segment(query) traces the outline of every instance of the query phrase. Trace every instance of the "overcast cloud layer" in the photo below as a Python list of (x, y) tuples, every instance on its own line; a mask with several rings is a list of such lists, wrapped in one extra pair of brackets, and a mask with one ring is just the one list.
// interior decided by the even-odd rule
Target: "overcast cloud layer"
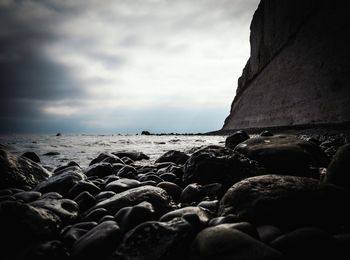
[(236, 83), (249, 56), (249, 25), (259, 0), (79, 0), (72, 1), (54, 0), (0, 0), (0, 132), (35, 132), (39, 133), (58, 132), (104, 133), (152, 131), (157, 132), (202, 132), (220, 129), (228, 113), (235, 93)]

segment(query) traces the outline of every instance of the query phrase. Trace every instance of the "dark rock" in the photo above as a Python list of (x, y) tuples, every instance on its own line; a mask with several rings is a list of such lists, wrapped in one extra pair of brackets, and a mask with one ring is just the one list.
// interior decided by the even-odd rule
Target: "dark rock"
[(117, 164), (125, 164), (125, 162), (123, 160), (116, 156), (111, 156), (111, 155), (103, 159), (100, 163), (104, 163)]
[(118, 193), (134, 188), (141, 186), (141, 183), (138, 181), (133, 179), (121, 178), (121, 179), (113, 181), (106, 185), (105, 190), (108, 191), (112, 191), (116, 193)]
[(62, 136), (62, 133), (56, 133), (56, 136)]
[(226, 224), (239, 223), (240, 220), (239, 219), (237, 215), (229, 214), (228, 215), (220, 217), (216, 217), (211, 219), (208, 224), (210, 226), (217, 226), (222, 224)]
[(18, 200), (22, 200), (23, 202), (28, 203), (36, 200), (40, 198), (42, 194), (40, 192), (32, 191), (22, 191), (24, 192), (15, 193), (13, 197)]
[(146, 175), (139, 177), (139, 180), (142, 182), (150, 181), (154, 181), (155, 183), (159, 183), (163, 181), (160, 177), (155, 174), (146, 174)]
[(80, 168), (76, 167), (70, 167), (58, 172), (57, 172), (46, 180), (38, 184), (35, 188), (35, 190), (41, 192), (41, 193), (52, 192), (57, 192), (65, 196), (68, 194), (70, 189), (76, 184), (80, 181), (85, 179), (86, 178), (84, 174), (82, 172)]
[(248, 134), (244, 131), (240, 130), (235, 132), (231, 135), (226, 138), (225, 143), (225, 147), (232, 149), (233, 149), (239, 144), (245, 141), (250, 138)]
[(182, 188), (175, 184), (170, 182), (161, 182), (157, 184), (157, 187), (164, 189), (171, 197), (173, 200), (178, 201), (180, 198), (182, 192)]
[(47, 259), (54, 260), (68, 260), (69, 258), (69, 254), (65, 246), (61, 241), (57, 240), (54, 240), (50, 241), (42, 242), (36, 245), (31, 247), (23, 252), (16, 260), (49, 260)]
[(161, 163), (156, 163), (155, 165), (158, 171), (158, 173), (160, 169), (164, 169), (164, 173), (165, 171), (165, 169), (171, 166), (178, 166), (174, 163), (170, 162), (159, 162)]
[(175, 181), (179, 179), (178, 178), (175, 174), (171, 173), (163, 173), (160, 175), (159, 176), (163, 181), (172, 182), (177, 182)]
[(125, 157), (125, 156), (129, 158), (134, 161), (145, 160), (151, 159), (150, 158), (150, 157), (141, 152), (114, 152), (111, 154), (113, 154), (119, 157), (120, 158)]
[(3, 195), (5, 196), (0, 196), (0, 202), (9, 201), (16, 201), (17, 199), (13, 196), (7, 195)]
[(184, 207), (167, 213), (160, 218), (160, 221), (165, 222), (169, 221), (173, 219), (183, 217), (188, 214), (193, 214), (197, 216), (199, 220), (202, 227), (206, 226), (212, 216), (211, 212), (203, 208), (199, 207)]
[(50, 176), (49, 172), (38, 164), (29, 159), (20, 156), (18, 157), (7, 152), (3, 150), (0, 150), (0, 189), (5, 189), (10, 187), (15, 188), (15, 187), (19, 188), (24, 186), (28, 186), (32, 188), (39, 183), (45, 180)]
[(150, 180), (146, 180), (148, 181), (143, 181), (141, 182), (142, 186), (148, 186), (146, 185), (151, 186), (157, 186), (157, 182)]
[(34, 152), (26, 152), (22, 154), (22, 157), (24, 157), (31, 160), (36, 163), (40, 163), (41, 161), (38, 155)]
[(117, 194), (111, 197), (96, 204), (95, 208), (104, 208), (108, 210), (110, 214), (115, 214), (119, 210), (124, 207), (133, 206), (142, 202), (146, 201), (152, 204), (155, 210), (156, 215), (161, 215), (171, 209), (171, 201), (169, 196), (166, 191), (160, 188), (151, 186), (142, 186), (140, 187), (134, 188)]
[(52, 175), (52, 176), (56, 176), (69, 172), (75, 172), (77, 174), (81, 175), (82, 179), (85, 179), (86, 177), (82, 170), (79, 166), (74, 165), (70, 166), (67, 165), (67, 167), (60, 167), (56, 169), (55, 170)]
[(72, 167), (78, 167), (80, 168), (79, 164), (74, 161), (71, 161), (66, 164), (58, 167), (53, 171), (54, 173), (59, 172), (67, 168)]
[(350, 233), (340, 233), (342, 234), (337, 234), (333, 236), (337, 246), (336, 251), (337, 249), (337, 254), (342, 257), (337, 258), (339, 259), (350, 259), (350, 253), (349, 249), (350, 239)]
[(101, 190), (101, 189), (91, 182), (82, 180), (77, 183), (70, 189), (68, 194), (69, 198), (73, 198), (77, 196), (81, 193), (85, 191), (89, 192), (90, 194), (94, 195), (100, 192)]
[(322, 167), (327, 166), (329, 162), (327, 157), (320, 148), (312, 143), (302, 140), (294, 136), (282, 135), (277, 135), (270, 137), (258, 137), (247, 140), (236, 147), (235, 150), (243, 154), (249, 158), (257, 161), (262, 165), (271, 170), (279, 174), (305, 175), (305, 172), (309, 172), (309, 166), (313, 166)]
[(22, 252), (24, 248), (44, 240), (55, 239), (58, 234), (58, 231), (61, 225), (61, 221), (59, 217), (49, 210), (35, 207), (17, 202), (2, 202), (0, 205), (0, 226), (1, 234), (0, 236), (2, 243), (0, 254), (0, 259), (17, 259), (14, 256)]
[(237, 214), (242, 221), (246, 221), (256, 225), (262, 225), (269, 224), (274, 225), (282, 229), (290, 229), (302, 226), (309, 225), (331, 228), (336, 228), (348, 223), (349, 214), (345, 205), (348, 205), (348, 193), (344, 190), (332, 185), (319, 184), (318, 181), (310, 178), (289, 176), (266, 175), (246, 179), (232, 186), (226, 193), (220, 202), (219, 215), (224, 216), (228, 214)]
[(183, 190), (180, 196), (180, 202), (189, 204), (193, 202), (197, 202), (201, 200), (204, 196), (204, 194), (202, 191), (202, 185), (195, 183), (194, 183), (186, 186)]
[(264, 260), (285, 259), (281, 253), (269, 247), (248, 235), (234, 228), (234, 224), (223, 224), (216, 226), (207, 228), (201, 231), (196, 237), (193, 243), (192, 252), (190, 259), (199, 259), (203, 260), (216, 259), (221, 259), (225, 260), (231, 259), (244, 260), (248, 259), (251, 260)]
[(275, 226), (269, 225), (263, 225), (257, 227), (257, 230), (261, 241), (265, 243), (269, 243), (281, 235), (282, 235), (282, 233), (280, 229)]
[(76, 241), (84, 234), (88, 231), (85, 229), (79, 228), (75, 228), (71, 226), (66, 226), (62, 231), (60, 235), (61, 240), (63, 241), (68, 248), (71, 248), (75, 242)]
[(101, 162), (99, 163), (95, 163), (90, 166), (87, 168), (85, 173), (87, 177), (93, 176), (97, 176), (98, 178), (102, 178), (107, 176), (116, 174), (116, 172), (110, 163), (105, 162)]
[(87, 222), (80, 222), (73, 225), (73, 227), (78, 228), (82, 228), (87, 230), (91, 230), (93, 228), (97, 226), (97, 222), (91, 221)]
[(76, 202), (71, 200), (62, 198), (58, 198), (42, 197), (41, 199), (31, 202), (30, 205), (35, 207), (38, 208), (49, 210), (54, 213), (61, 218), (62, 221), (66, 223), (74, 221), (78, 216), (78, 206)]
[(143, 131), (142, 130), (141, 135), (153, 135), (148, 131)]
[(124, 167), (120, 169), (117, 173), (117, 176), (122, 178), (137, 179), (137, 170), (133, 167), (129, 165), (125, 165)]
[(184, 171), (183, 172), (183, 167), (178, 166), (174, 165), (169, 165), (164, 169), (164, 173), (171, 173), (175, 175), (179, 178), (182, 179)]
[(113, 169), (117, 172), (126, 165), (123, 163), (115, 163), (113, 164), (112, 165)]
[(202, 201), (196, 206), (201, 207), (202, 207), (202, 208), (210, 210), (211, 212), (215, 212), (216, 213), (219, 206), (219, 201), (217, 200), (212, 200), (210, 201)]
[(85, 191), (81, 193), (76, 197), (75, 196), (74, 201), (78, 204), (80, 213), (81, 212), (83, 212), (87, 210), (96, 204), (96, 199), (87, 191)]
[(105, 208), (96, 208), (95, 206), (95, 208), (88, 212), (82, 216), (81, 215), (81, 220), (85, 222), (99, 222), (100, 219), (109, 213)]
[(103, 186), (105, 186), (110, 183), (117, 180), (121, 179), (121, 178), (115, 175), (111, 175), (109, 176), (105, 176), (107, 177), (103, 178), (103, 183), (102, 181)]
[(84, 260), (89, 259), (107, 259), (107, 257), (116, 247), (121, 239), (121, 234), (120, 229), (116, 222), (112, 221), (105, 221), (100, 224), (89, 231), (80, 237), (74, 244), (72, 250), (72, 259), (80, 259)]
[(155, 163), (171, 162), (177, 164), (184, 164), (187, 160), (189, 157), (188, 155), (183, 152), (174, 150), (171, 150), (165, 153), (156, 160)]
[(300, 228), (286, 234), (282, 235), (271, 242), (271, 246), (283, 253), (288, 259), (318, 259), (322, 260), (335, 259), (341, 259), (339, 254), (335, 246), (335, 241), (333, 237), (325, 231), (318, 228), (310, 227), (303, 227), (305, 228)]
[(111, 215), (106, 215), (100, 219), (98, 223), (101, 224), (102, 222), (109, 221), (115, 221), (115, 217)]
[(327, 172), (324, 181), (326, 182), (324, 183), (329, 183), (349, 189), (350, 189), (350, 144), (349, 144), (342, 146), (337, 152), (333, 158), (327, 169)]
[(116, 220), (119, 224), (121, 228), (122, 233), (125, 233), (131, 229), (144, 222), (148, 221), (153, 220), (154, 216), (154, 210), (152, 204), (151, 204), (147, 202), (144, 202), (131, 207), (125, 207), (121, 209), (115, 214), (115, 218)]
[(51, 151), (53, 152), (48, 152), (42, 155), (47, 156), (56, 156), (61, 154), (59, 152), (55, 152)]
[(4, 189), (0, 190), (0, 196), (11, 196), (13, 193), (11, 189)]
[(222, 184), (218, 183), (210, 183), (212, 184), (203, 185), (202, 187), (202, 191), (204, 195), (210, 198), (215, 199), (221, 198), (224, 194), (226, 190), (223, 186)]
[(260, 136), (265, 137), (273, 136), (273, 133), (269, 132), (271, 131), (265, 130), (261, 132), (260, 135)]
[(183, 179), (185, 183), (197, 183), (201, 184), (220, 183), (224, 185), (224, 187), (228, 187), (234, 183), (248, 177), (265, 174), (265, 171), (255, 162), (251, 161), (238, 153), (234, 153), (231, 149), (228, 149), (217, 146), (209, 146), (198, 151), (191, 155), (184, 166), (184, 172)]
[(144, 222), (126, 234), (121, 245), (117, 248), (110, 260), (116, 259), (125, 260), (137, 259), (152, 260), (163, 260), (167, 259), (172, 260), (177, 260), (186, 257), (188, 248), (193, 236), (192, 231), (192, 227), (186, 220), (179, 218), (166, 223), (153, 221)]
[(106, 153), (102, 153), (97, 156), (99, 157), (97, 157), (90, 162), (89, 166), (93, 165), (94, 164), (99, 163), (103, 161), (107, 163), (112, 163), (110, 164), (116, 163), (120, 163), (124, 164), (119, 157), (113, 154)]
[(251, 223), (245, 222), (238, 222), (230, 224), (230, 227), (238, 230), (250, 236), (255, 239), (260, 240), (260, 238), (256, 228)]
[(123, 164), (130, 165), (134, 163), (134, 161), (128, 157), (125, 156), (120, 159), (125, 163)]
[(115, 195), (116, 193), (112, 191), (103, 191), (99, 193), (95, 196), (95, 197), (97, 201), (99, 201), (107, 199)]

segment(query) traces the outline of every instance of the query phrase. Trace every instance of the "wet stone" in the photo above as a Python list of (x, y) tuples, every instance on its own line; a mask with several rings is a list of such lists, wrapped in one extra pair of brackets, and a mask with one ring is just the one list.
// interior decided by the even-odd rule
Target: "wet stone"
[(129, 259), (160, 260), (166, 259), (175, 260), (184, 258), (187, 254), (188, 248), (193, 237), (192, 226), (185, 219), (180, 218), (167, 222), (163, 222), (151, 221), (145, 222), (139, 225), (126, 234), (121, 244), (112, 255), (111, 260), (118, 259), (125, 260)]
[(89, 231), (80, 237), (74, 244), (72, 248), (72, 253), (71, 255), (72, 259), (83, 259), (81, 260), (90, 259), (106, 259), (109, 254), (114, 250), (121, 239), (120, 229), (116, 222), (112, 221), (105, 221), (100, 224)]
[(151, 186), (143, 186), (135, 188), (117, 194), (111, 197), (96, 204), (95, 208), (104, 208), (108, 210), (110, 214), (114, 214), (121, 208), (129, 206), (133, 206), (142, 202), (146, 201), (152, 204), (154, 208), (157, 215), (161, 215), (170, 210), (171, 208), (171, 200), (169, 196), (166, 191), (160, 188)]

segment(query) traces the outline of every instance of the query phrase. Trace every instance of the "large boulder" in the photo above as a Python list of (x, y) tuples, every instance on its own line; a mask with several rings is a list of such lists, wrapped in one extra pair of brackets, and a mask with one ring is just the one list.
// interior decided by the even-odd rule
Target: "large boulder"
[(235, 184), (228, 190), (220, 202), (219, 211), (219, 215), (224, 216), (230, 214), (236, 214), (241, 220), (250, 222), (256, 225), (274, 225), (282, 229), (290, 229), (306, 225), (323, 227), (332, 229), (337, 228), (343, 225), (349, 225), (349, 193), (342, 189), (332, 185), (320, 184), (317, 180), (310, 178), (290, 176), (267, 175), (249, 178)]
[(169, 150), (171, 151), (168, 151), (158, 158), (155, 162), (156, 163), (171, 162), (177, 164), (184, 164), (187, 160), (189, 157), (188, 155), (183, 152), (174, 150)]
[(99, 208), (103, 208), (108, 210), (111, 215), (115, 214), (119, 210), (124, 207), (133, 206), (142, 202), (146, 201), (150, 203), (154, 206), (155, 212), (157, 215), (165, 213), (171, 209), (171, 201), (170, 197), (166, 192), (166, 191), (160, 188), (146, 185), (141, 187), (133, 188), (115, 195), (96, 204), (92, 209)]
[(350, 189), (350, 144), (346, 144), (340, 148), (334, 156), (329, 166), (328, 166), (326, 175), (324, 179), (325, 183), (331, 183), (345, 188)]
[(227, 260), (235, 259), (236, 260), (280, 260), (285, 259), (282, 254), (268, 246), (233, 227), (236, 224), (222, 224), (217, 226), (207, 228), (198, 233), (193, 243), (191, 253), (190, 259), (210, 260), (214, 259)]
[(275, 135), (277, 136), (259, 137), (252, 138), (236, 146), (234, 150), (244, 155), (253, 160), (257, 161), (262, 165), (271, 170), (279, 174), (299, 175), (303, 175), (307, 174), (309, 170), (309, 166), (323, 167), (327, 167), (329, 161), (326, 155), (318, 146), (310, 142), (303, 140), (291, 135)]
[(80, 237), (74, 244), (72, 250), (72, 259), (80, 260), (91, 259), (105, 259), (117, 246), (121, 239), (121, 234), (120, 229), (116, 222), (112, 221), (106, 221), (93, 228), (89, 231)]
[(0, 189), (10, 188), (17, 188), (28, 187), (33, 188), (39, 183), (47, 179), (51, 174), (44, 168), (38, 164), (31, 160), (25, 157), (21, 156), (16, 156), (7, 152), (4, 150), (0, 150)]
[(38, 184), (35, 188), (35, 190), (43, 193), (50, 192), (57, 192), (64, 196), (68, 195), (70, 189), (80, 181), (86, 179), (86, 176), (85, 176), (80, 168), (76, 166), (72, 166), (67, 168), (66, 168), (59, 171), (44, 181)]
[(282, 235), (277, 238), (271, 242), (271, 246), (281, 252), (289, 259), (316, 259), (320, 260), (337, 259), (345, 259), (340, 253), (335, 240), (329, 233), (321, 229), (312, 227), (304, 227), (292, 231)]
[(250, 160), (239, 154), (229, 149), (218, 146), (208, 146), (192, 154), (185, 164), (184, 167), (183, 181), (187, 184), (192, 183), (206, 184), (215, 183), (220, 183), (227, 187), (231, 186), (234, 183), (248, 177), (265, 174), (264, 169), (255, 162)]
[(138, 259), (147, 260), (177, 260), (186, 257), (188, 248), (193, 236), (192, 226), (185, 220), (181, 218), (178, 218), (168, 222), (147, 221), (139, 225), (126, 234), (121, 245), (117, 249), (114, 253), (111, 259), (126, 260)]
[(59, 216), (62, 221), (67, 223), (68, 222), (74, 221), (78, 216), (78, 206), (76, 202), (72, 200), (57, 197), (43, 196), (42, 198), (30, 203), (30, 205), (35, 207), (38, 208), (49, 210)]
[(239, 144), (245, 141), (250, 138), (248, 134), (244, 131), (240, 130), (241, 131), (237, 131), (232, 134), (225, 139), (225, 147), (232, 149), (233, 149)]
[(95, 176), (101, 178), (111, 175), (115, 175), (117, 173), (111, 164), (103, 161), (104, 162), (95, 163), (91, 165), (87, 168), (85, 172), (86, 176), (90, 177), (91, 176)]
[(38, 208), (25, 204), (13, 201), (9, 201), (0, 203), (0, 228), (1, 232), (0, 237), (2, 242), (0, 253), (0, 259), (15, 259), (15, 255), (22, 252), (24, 248), (44, 240), (52, 239), (57, 237), (59, 229), (61, 226), (61, 221), (59, 217), (51, 211), (43, 208)]

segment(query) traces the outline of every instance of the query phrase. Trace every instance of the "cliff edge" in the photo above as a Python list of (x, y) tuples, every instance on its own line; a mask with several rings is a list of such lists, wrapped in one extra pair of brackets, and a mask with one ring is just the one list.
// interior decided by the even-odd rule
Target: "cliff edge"
[(232, 104), (230, 114), (225, 121), (223, 130), (313, 124), (336, 124), (350, 121), (350, 33), (349, 4), (346, 0), (262, 0), (259, 5), (253, 17), (250, 28), (251, 32), (250, 36), (251, 54), (239, 80), (236, 95)]

